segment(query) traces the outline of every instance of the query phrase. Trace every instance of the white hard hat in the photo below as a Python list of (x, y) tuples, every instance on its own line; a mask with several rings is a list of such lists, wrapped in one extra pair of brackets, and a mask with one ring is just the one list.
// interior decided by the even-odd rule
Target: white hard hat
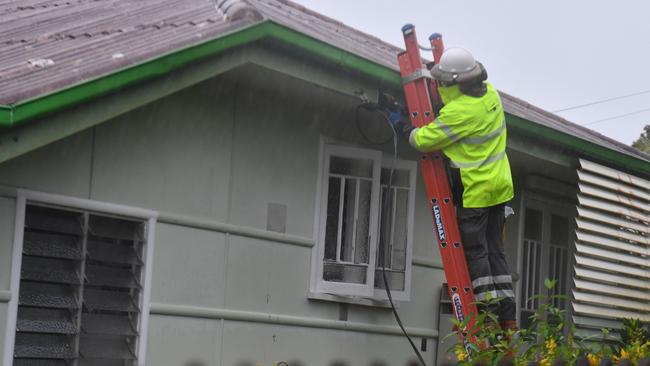
[(438, 64), (434, 65), (431, 71), (433, 78), (444, 83), (460, 83), (474, 79), (482, 75), (483, 69), (482, 65), (474, 59), (473, 55), (468, 51), (462, 48), (449, 48), (444, 51)]

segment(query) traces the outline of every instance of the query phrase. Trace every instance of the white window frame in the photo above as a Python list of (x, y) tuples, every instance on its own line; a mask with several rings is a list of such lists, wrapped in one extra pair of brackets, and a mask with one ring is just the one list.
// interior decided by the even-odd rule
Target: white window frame
[[(374, 286), (375, 253), (377, 244), (377, 216), (371, 213), (377, 212), (379, 195), (379, 182), (381, 170), (381, 152), (345, 146), (327, 144), (323, 146), (322, 179), (323, 188), (320, 197), (320, 222), (317, 241), (318, 245), (317, 279), (316, 292), (344, 295), (352, 295), (368, 297), (372, 297)], [(332, 156), (367, 159), (373, 161), (373, 173), (371, 189), (371, 200), (369, 228), (369, 252), (368, 265), (366, 269), (366, 284), (358, 284), (339, 282), (331, 282), (322, 280), (323, 262), (325, 247), (324, 243), (327, 214), (327, 200), (329, 179), (327, 179), (330, 166), (330, 160)]]
[(119, 216), (131, 219), (146, 220), (146, 241), (144, 247), (144, 261), (142, 301), (142, 307), (138, 331), (137, 361), (139, 366), (144, 366), (146, 353), (148, 323), (150, 310), (150, 302), (151, 282), (155, 236), (155, 231), (158, 213), (154, 211), (128, 206), (54, 194), (18, 189), (16, 199), (16, 208), (13, 249), (11, 265), (10, 289), (11, 298), (8, 304), (8, 312), (5, 333), (4, 355), (3, 366), (11, 366), (13, 362), (19, 293), (22, 259), (25, 218), (27, 204), (45, 205), (63, 209), (81, 210), (94, 212), (98, 214), (106, 214)]
[[(322, 139), (320, 146), (320, 167), (318, 172), (315, 229), (315, 247), (312, 252), (312, 265), (310, 289), (311, 293), (317, 293), (355, 297), (360, 297), (383, 301), (388, 299), (385, 289), (375, 289), (374, 282), (376, 263), (376, 254), (379, 238), (379, 212), (381, 185), (381, 168), (390, 168), (393, 164), (393, 158), (382, 158), (382, 151), (341, 145)], [(373, 161), (373, 178), (371, 199), (369, 260), (366, 279), (366, 284), (359, 284), (323, 281), (322, 277), (327, 213), (327, 205), (329, 164), (331, 156), (369, 159)], [(409, 209), (407, 221), (407, 239), (405, 273), (405, 285), (403, 291), (390, 291), (393, 299), (399, 301), (409, 301), (412, 271), (412, 259), (414, 215), (417, 168), (417, 163), (413, 161), (398, 160), (394, 162), (396, 169), (409, 170)]]
[[(407, 231), (406, 256), (405, 263), (405, 285), (403, 291), (391, 290), (391, 295), (394, 300), (401, 301), (410, 301), (410, 294), (412, 270), (412, 257), (414, 229), (414, 217), (415, 197), (417, 173), (417, 164), (415, 161), (399, 160), (395, 160), (392, 158), (384, 158), (382, 161), (382, 168), (393, 168), (397, 170), (409, 170), (409, 191), (408, 202)], [(388, 300), (388, 296), (385, 289), (374, 288), (374, 298), (381, 300)], [(377, 230), (382, 230), (379, 226)]]

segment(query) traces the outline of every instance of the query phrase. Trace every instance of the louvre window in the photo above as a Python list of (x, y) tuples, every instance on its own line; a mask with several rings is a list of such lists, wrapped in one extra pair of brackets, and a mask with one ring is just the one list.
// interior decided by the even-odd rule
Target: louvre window
[(102, 365), (137, 365), (140, 320), (142, 307), (144, 268), (143, 260), (147, 222), (103, 215), (97, 213), (31, 205), (26, 206), (14, 352), (14, 366)]
[(384, 271), (395, 299), (407, 300), (409, 291), (414, 190), (415, 186), (415, 163), (407, 161), (394, 161), (382, 158), (382, 154), (378, 151), (330, 145), (325, 145), (323, 161), (324, 169), (322, 186), (320, 236), (318, 248), (318, 266), (316, 276), (316, 292), (384, 299), (385, 295), (383, 276)]

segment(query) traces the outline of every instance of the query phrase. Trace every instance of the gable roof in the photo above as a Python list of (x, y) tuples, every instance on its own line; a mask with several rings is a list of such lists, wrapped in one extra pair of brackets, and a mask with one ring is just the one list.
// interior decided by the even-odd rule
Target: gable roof
[[(400, 85), (396, 55), (401, 49), (287, 0), (76, 0), (21, 0), (0, 2), (0, 125), (11, 126), (20, 122), (145, 78), (161, 74), (218, 50), (214, 47), (190, 54), (199, 46), (264, 24), (273, 23), (294, 34), (304, 35), (318, 43), (306, 45), (304, 39), (296, 41), (312, 51), (326, 45), (356, 57), (345, 65)], [(628, 146), (515, 98), (502, 92), (506, 112), (534, 123), (523, 127), (558, 143), (570, 145), (583, 142), (650, 163), (650, 156)], [(264, 32), (248, 35), (238, 41), (245, 43), (264, 37), (292, 37), (278, 34), (278, 28), (269, 28)], [(363, 60), (363, 64), (355, 64), (353, 60)], [(163, 57), (168, 57), (163, 62), (155, 63)], [(184, 57), (169, 58), (172, 54)]]

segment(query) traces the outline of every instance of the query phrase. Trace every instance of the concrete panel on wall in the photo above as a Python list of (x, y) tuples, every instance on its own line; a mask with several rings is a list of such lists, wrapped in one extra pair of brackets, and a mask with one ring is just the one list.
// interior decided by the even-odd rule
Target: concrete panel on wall
[(107, 122), (97, 128), (92, 194), (94, 199), (103, 200), (193, 216), (206, 217), (221, 221), (227, 221), (231, 143), (231, 130), (233, 118), (232, 86), (221, 83), (217, 79), (185, 90)]
[(85, 198), (89, 197), (89, 183), (91, 171), (92, 143), (93, 133), (92, 129), (74, 135), (46, 146), (24, 155), (0, 164), (0, 184), (8, 185), (54, 193)]
[(220, 365), (221, 333), (221, 320), (200, 319), (152, 315), (149, 320), (149, 327), (146, 365), (188, 366), (192, 365), (213, 366)]
[(156, 227), (156, 238), (152, 279), (152, 287), (151, 302), (220, 308), (224, 307), (224, 290), (226, 273), (225, 234), (216, 232), (158, 223)]
[[(341, 361), (350, 366), (359, 365), (368, 365), (372, 362), (379, 362), (383, 365), (405, 365), (408, 360), (414, 358), (412, 349), (402, 336), (395, 335), (370, 334), (357, 332), (301, 327), (282, 326), (229, 321), (224, 324), (224, 336), (222, 365), (260, 365), (269, 366), (283, 361), (293, 365), (329, 365), (336, 361)], [(434, 351), (429, 346), (427, 351), (422, 354), (428, 364), (432, 364)]]
[(334, 303), (327, 303), (319, 301), (311, 301), (307, 299), (309, 284), (311, 249), (306, 247), (301, 247), (236, 236), (231, 236), (228, 251), (228, 268), (226, 288), (226, 308), (239, 310), (267, 312), (290, 315), (336, 319), (338, 315), (338, 305)]
[(7, 323), (6, 323), (8, 315), (8, 305), (9, 304), (0, 302), (0, 358), (1, 360), (5, 353), (4, 346), (5, 348), (5, 335), (6, 335), (5, 331)]
[(10, 287), (13, 248), (15, 219), (15, 212), (16, 200), (14, 199), (0, 197), (0, 290), (8, 291)]
[(318, 119), (313, 108), (299, 102), (280, 92), (268, 93), (242, 88), (237, 97), (237, 119), (234, 132), (231, 222), (238, 225), (250, 226), (261, 229), (266, 229), (268, 220), (267, 216), (269, 204), (286, 205), (286, 232), (290, 234), (312, 237), (314, 221), (318, 163), (319, 142)]

